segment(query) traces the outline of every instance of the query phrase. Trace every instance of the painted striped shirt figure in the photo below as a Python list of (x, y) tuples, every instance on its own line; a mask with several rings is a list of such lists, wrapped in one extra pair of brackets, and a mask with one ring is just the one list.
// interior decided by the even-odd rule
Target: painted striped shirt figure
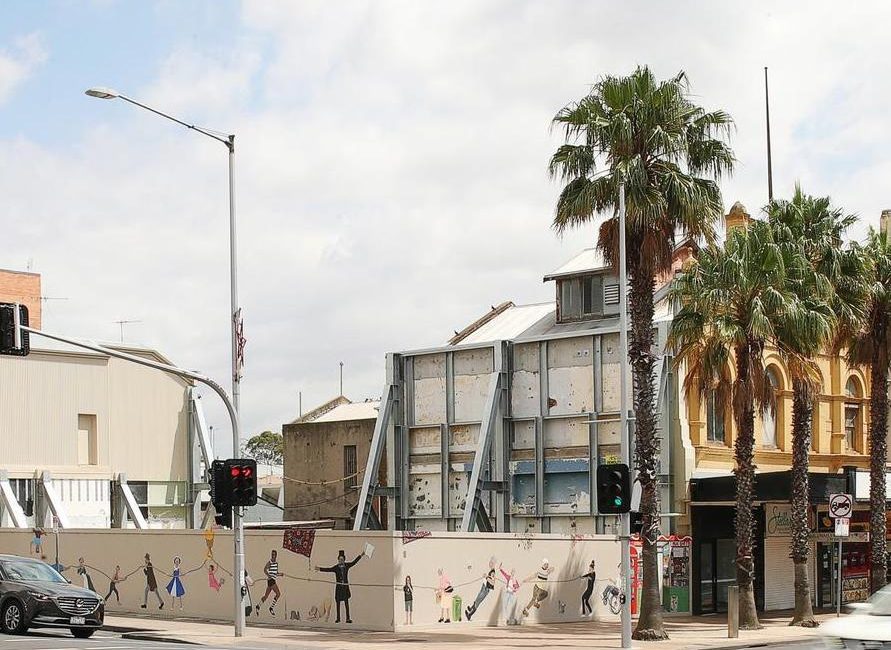
[(279, 570), (279, 565), (277, 561), (277, 551), (272, 549), (270, 558), (263, 569), (267, 579), (267, 587), (263, 597), (261, 599), (260, 603), (255, 606), (255, 613), (259, 615), (261, 607), (266, 601), (270, 595), (274, 596), (268, 612), (275, 617), (275, 606), (281, 595), (280, 589), (277, 584), (277, 579), (281, 574)]

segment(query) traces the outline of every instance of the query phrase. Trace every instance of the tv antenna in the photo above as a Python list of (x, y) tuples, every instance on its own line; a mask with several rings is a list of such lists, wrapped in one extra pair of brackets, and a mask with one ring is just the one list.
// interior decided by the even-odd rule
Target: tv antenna
[(140, 320), (135, 320), (132, 319), (128, 320), (119, 320), (114, 322), (119, 325), (120, 329), (120, 340), (123, 344), (124, 340), (124, 325), (130, 324), (141, 323), (144, 321)]

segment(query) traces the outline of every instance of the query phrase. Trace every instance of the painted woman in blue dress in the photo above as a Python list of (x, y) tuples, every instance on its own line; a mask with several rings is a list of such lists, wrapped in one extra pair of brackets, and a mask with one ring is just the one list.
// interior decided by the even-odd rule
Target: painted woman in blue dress
[(172, 596), (173, 600), (172, 607), (175, 607), (176, 601), (178, 598), (179, 600), (180, 609), (183, 610), (183, 597), (185, 593), (185, 589), (181, 577), (181, 558), (177, 555), (173, 560), (174, 568), (172, 578), (166, 588), (167, 592)]

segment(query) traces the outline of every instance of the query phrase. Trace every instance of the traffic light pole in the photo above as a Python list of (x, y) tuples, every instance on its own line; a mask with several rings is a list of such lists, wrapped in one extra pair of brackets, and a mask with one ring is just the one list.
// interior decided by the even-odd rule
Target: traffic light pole
[[(625, 189), (623, 182), (619, 187), (619, 204), (618, 215), (619, 227), (620, 339), (620, 443), (620, 447), (622, 462), (630, 467), (630, 451), (631, 443), (628, 422), (628, 406), (627, 402), (628, 384), (627, 286)], [(631, 648), (632, 625), (631, 614), (631, 593), (630, 530), (630, 512), (619, 515), (620, 524), (621, 556), (620, 568), (622, 587), (621, 632), (621, 648)]]
[[(209, 387), (218, 394), (226, 407), (236, 439), (241, 436), (240, 425), (234, 405), (226, 391), (215, 381), (199, 373), (160, 363), (138, 356), (107, 348), (94, 343), (53, 334), (21, 325), (20, 331), (40, 336), (137, 364), (196, 381)], [(244, 537), (242, 508), (233, 506), (234, 544), (234, 576), (235, 592), (234, 631), (236, 637), (244, 636), (245, 614), (243, 605), (244, 567)]]

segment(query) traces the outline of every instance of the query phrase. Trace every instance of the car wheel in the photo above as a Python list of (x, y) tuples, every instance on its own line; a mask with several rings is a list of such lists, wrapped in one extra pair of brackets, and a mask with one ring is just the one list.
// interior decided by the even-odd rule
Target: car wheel
[(27, 630), (24, 608), (20, 602), (16, 600), (12, 600), (6, 604), (0, 616), (0, 627), (5, 634), (24, 634)]
[(76, 638), (83, 639), (90, 638), (94, 634), (95, 630), (87, 628), (71, 628), (72, 635)]

